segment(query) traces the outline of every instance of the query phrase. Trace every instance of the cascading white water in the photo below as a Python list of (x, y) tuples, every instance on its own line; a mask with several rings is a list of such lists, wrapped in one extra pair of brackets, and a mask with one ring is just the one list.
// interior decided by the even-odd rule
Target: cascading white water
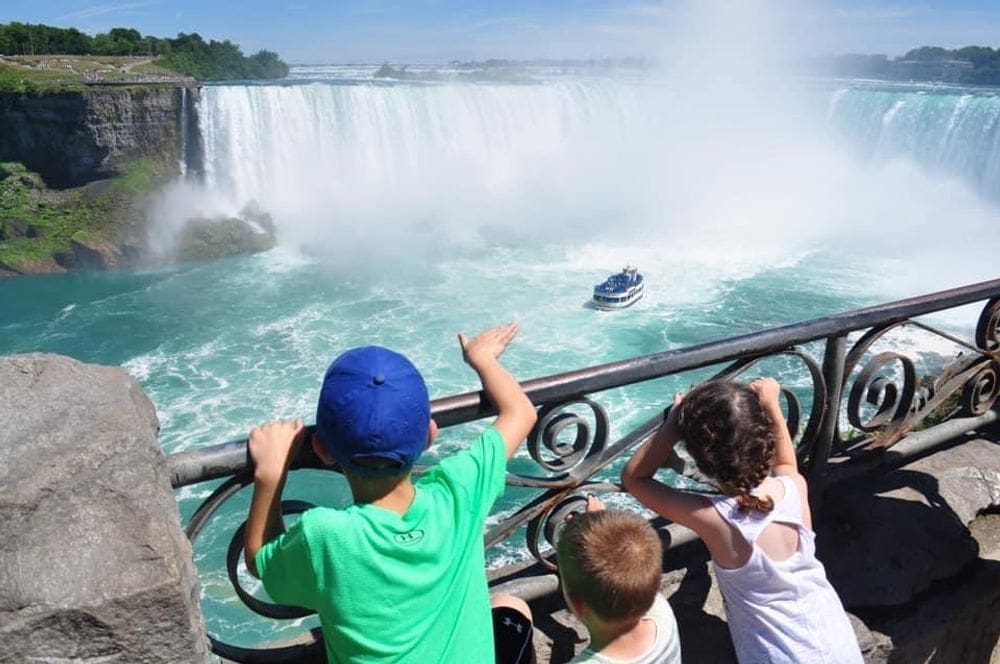
[(643, 122), (642, 88), (623, 84), (567, 81), (542, 85), (344, 85), (325, 83), (278, 86), (222, 86), (205, 88), (199, 109), (204, 155), (206, 189), (227, 195), (235, 208), (252, 199), (274, 214), (284, 237), (311, 243), (327, 238), (332, 231), (360, 242), (382, 229), (393, 234), (440, 228), (452, 239), (485, 227), (512, 229), (536, 226), (538, 214), (579, 221), (609, 214), (608, 207), (622, 204), (617, 186), (609, 195), (584, 183), (609, 182), (632, 175), (622, 162), (636, 122)]
[(179, 120), (180, 149), (179, 153), (180, 155), (179, 168), (182, 179), (187, 176), (188, 147), (189, 121), (189, 101), (188, 92), (186, 87), (180, 87), (181, 100)]
[(204, 170), (204, 190), (176, 197), (188, 211), (197, 205), (231, 215), (253, 200), (273, 215), (283, 244), (326, 256), (341, 267), (379, 259), (425, 261), (450, 246), (509, 240), (535, 243), (598, 242), (634, 257), (636, 247), (665, 249), (690, 257), (706, 250), (763, 266), (835, 245), (877, 254), (890, 241), (895, 255), (913, 257), (912, 271), (926, 255), (953, 264), (957, 280), (975, 278), (965, 268), (978, 262), (959, 259), (957, 237), (980, 232), (996, 214), (986, 197), (1000, 183), (999, 99), (983, 94), (926, 94), (922, 91), (854, 88), (813, 93), (793, 88), (715, 85), (704, 88), (668, 78), (542, 75), (538, 84), (388, 83), (333, 73), (284, 85), (206, 86), (197, 105)]
[(849, 140), (865, 158), (882, 161), (899, 158), (911, 160), (929, 169), (961, 177), (989, 197), (1000, 198), (1000, 97), (996, 93), (979, 90), (955, 90), (935, 91), (904, 89), (873, 89), (858, 88), (840, 90), (831, 97), (829, 115), (832, 126)]

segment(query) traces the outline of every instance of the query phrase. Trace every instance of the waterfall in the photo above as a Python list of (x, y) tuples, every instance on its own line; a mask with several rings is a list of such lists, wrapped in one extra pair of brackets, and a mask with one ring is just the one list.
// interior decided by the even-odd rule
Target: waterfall
[(794, 255), (873, 227), (893, 238), (918, 226), (936, 230), (943, 218), (962, 208), (968, 232), (977, 232), (995, 212), (992, 201), (1000, 196), (1000, 98), (975, 90), (953, 93), (855, 86), (804, 90), (744, 87), (689, 88), (664, 80), (562, 75), (535, 84), (382, 82), (371, 80), (297, 80), (286, 84), (205, 86), (196, 107), (205, 199), (234, 213), (253, 201), (273, 215), (281, 242), (347, 261), (368, 257), (430, 256), (450, 245), (509, 238), (514, 242), (569, 243), (593, 240), (615, 245), (684, 247), (688, 253), (710, 246), (725, 254)]
[(189, 129), (188, 111), (189, 103), (186, 87), (180, 87), (180, 109), (179, 120), (180, 150), (179, 169), (182, 178), (186, 177), (188, 172), (187, 163), (188, 150), (187, 146)]
[(856, 88), (840, 90), (831, 97), (828, 117), (834, 131), (848, 138), (850, 144), (867, 160), (907, 159), (929, 170), (960, 177), (988, 197), (1000, 199), (1000, 98), (995, 93), (976, 90), (949, 90), (945, 92), (914, 90)]
[(238, 200), (254, 198), (279, 209), (287, 199), (321, 191), (364, 192), (380, 198), (466, 189), (497, 193), (506, 188), (530, 187), (531, 178), (552, 178), (542, 168), (563, 166), (590, 136), (620, 136), (636, 113), (635, 90), (625, 86), (596, 86), (581, 82), (523, 86), (459, 85), (437, 86), (401, 85), (394, 86), (325, 84), (269, 86), (206, 86), (199, 110), (206, 186), (231, 193)]

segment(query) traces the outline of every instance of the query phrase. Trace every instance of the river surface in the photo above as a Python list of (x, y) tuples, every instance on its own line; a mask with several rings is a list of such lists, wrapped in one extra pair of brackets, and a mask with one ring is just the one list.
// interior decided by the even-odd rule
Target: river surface
[[(159, 201), (157, 239), (168, 252), (172, 229), (190, 212), (236, 213), (251, 201), (273, 215), (281, 241), (278, 249), (254, 256), (106, 273), (81, 273), (0, 281), (0, 353), (57, 352), (90, 362), (121, 366), (139, 381), (158, 408), (164, 452), (176, 452), (244, 436), (251, 426), (271, 418), (300, 416), (312, 422), (321, 375), (333, 356), (355, 345), (377, 343), (402, 351), (423, 371), (433, 398), (478, 388), (474, 373), (462, 364), (455, 335), (514, 319), (522, 328), (503, 360), (519, 379), (527, 379), (678, 347), (997, 276), (997, 195), (1000, 190), (1000, 99), (987, 90), (882, 85), (863, 81), (796, 81), (792, 90), (691, 90), (635, 72), (618, 76), (536, 71), (531, 82), (394, 81), (372, 80), (373, 67), (296, 67), (289, 84), (205, 86), (198, 110), (203, 161)], [(271, 640), (301, 628), (258, 620), (233, 596), (222, 566), (229, 537), (245, 516), (249, 495), (241, 494), (210, 526), (196, 547), (209, 630), (241, 645)], [(707, 375), (702, 371), (598, 395), (611, 417), (613, 438), (661, 409), (672, 394)], [(637, 264), (648, 282), (645, 299), (624, 312), (599, 312), (584, 306), (594, 285), (627, 263)], [(291, 481), (287, 496), (329, 505), (347, 504), (347, 488), (330, 474), (303, 471)], [(954, 354), (954, 346), (905, 330), (893, 341), (929, 363)], [(482, 422), (446, 430), (425, 461), (461, 449), (486, 425)], [(762, 367), (798, 390), (809, 386), (801, 366), (781, 360)], [(490, 552), (491, 565), (525, 556), (523, 537), (517, 536)], [(188, 517), (213, 486), (202, 485), (177, 492), (183, 519)], [(974, 323), (974, 314), (939, 317), (938, 322), (960, 333)], [(512, 510), (525, 495), (512, 490), (497, 506), (493, 519)]]

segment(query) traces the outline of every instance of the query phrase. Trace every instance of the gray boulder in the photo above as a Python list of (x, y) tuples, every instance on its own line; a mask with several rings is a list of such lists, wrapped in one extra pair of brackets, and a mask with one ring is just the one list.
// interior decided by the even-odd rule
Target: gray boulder
[(828, 576), (848, 607), (895, 606), (905, 604), (939, 580), (951, 578), (977, 558), (979, 547), (966, 526), (980, 513), (1000, 505), (1000, 456), (995, 443), (981, 438), (914, 462), (859, 489), (852, 487), (838, 488), (825, 495), (823, 513), (816, 522), (818, 554), (825, 564)]
[(202, 662), (209, 658), (198, 600), (198, 584), (189, 543), (181, 531), (177, 509), (157, 441), (158, 421), (153, 406), (136, 382), (119, 369), (90, 365), (55, 355), (33, 354), (0, 358), (0, 480), (0, 661)]

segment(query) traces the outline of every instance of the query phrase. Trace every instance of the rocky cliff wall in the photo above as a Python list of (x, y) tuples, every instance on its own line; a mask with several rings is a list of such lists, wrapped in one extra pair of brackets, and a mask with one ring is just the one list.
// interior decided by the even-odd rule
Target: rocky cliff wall
[(78, 186), (94, 180), (120, 175), (127, 164), (141, 158), (151, 158), (177, 166), (190, 155), (182, 154), (186, 145), (195, 145), (197, 141), (184, 141), (183, 130), (190, 136), (197, 136), (197, 116), (194, 110), (198, 87), (129, 86), (38, 94), (0, 93), (0, 161), (20, 162), (41, 175), (48, 186), (60, 188)]

